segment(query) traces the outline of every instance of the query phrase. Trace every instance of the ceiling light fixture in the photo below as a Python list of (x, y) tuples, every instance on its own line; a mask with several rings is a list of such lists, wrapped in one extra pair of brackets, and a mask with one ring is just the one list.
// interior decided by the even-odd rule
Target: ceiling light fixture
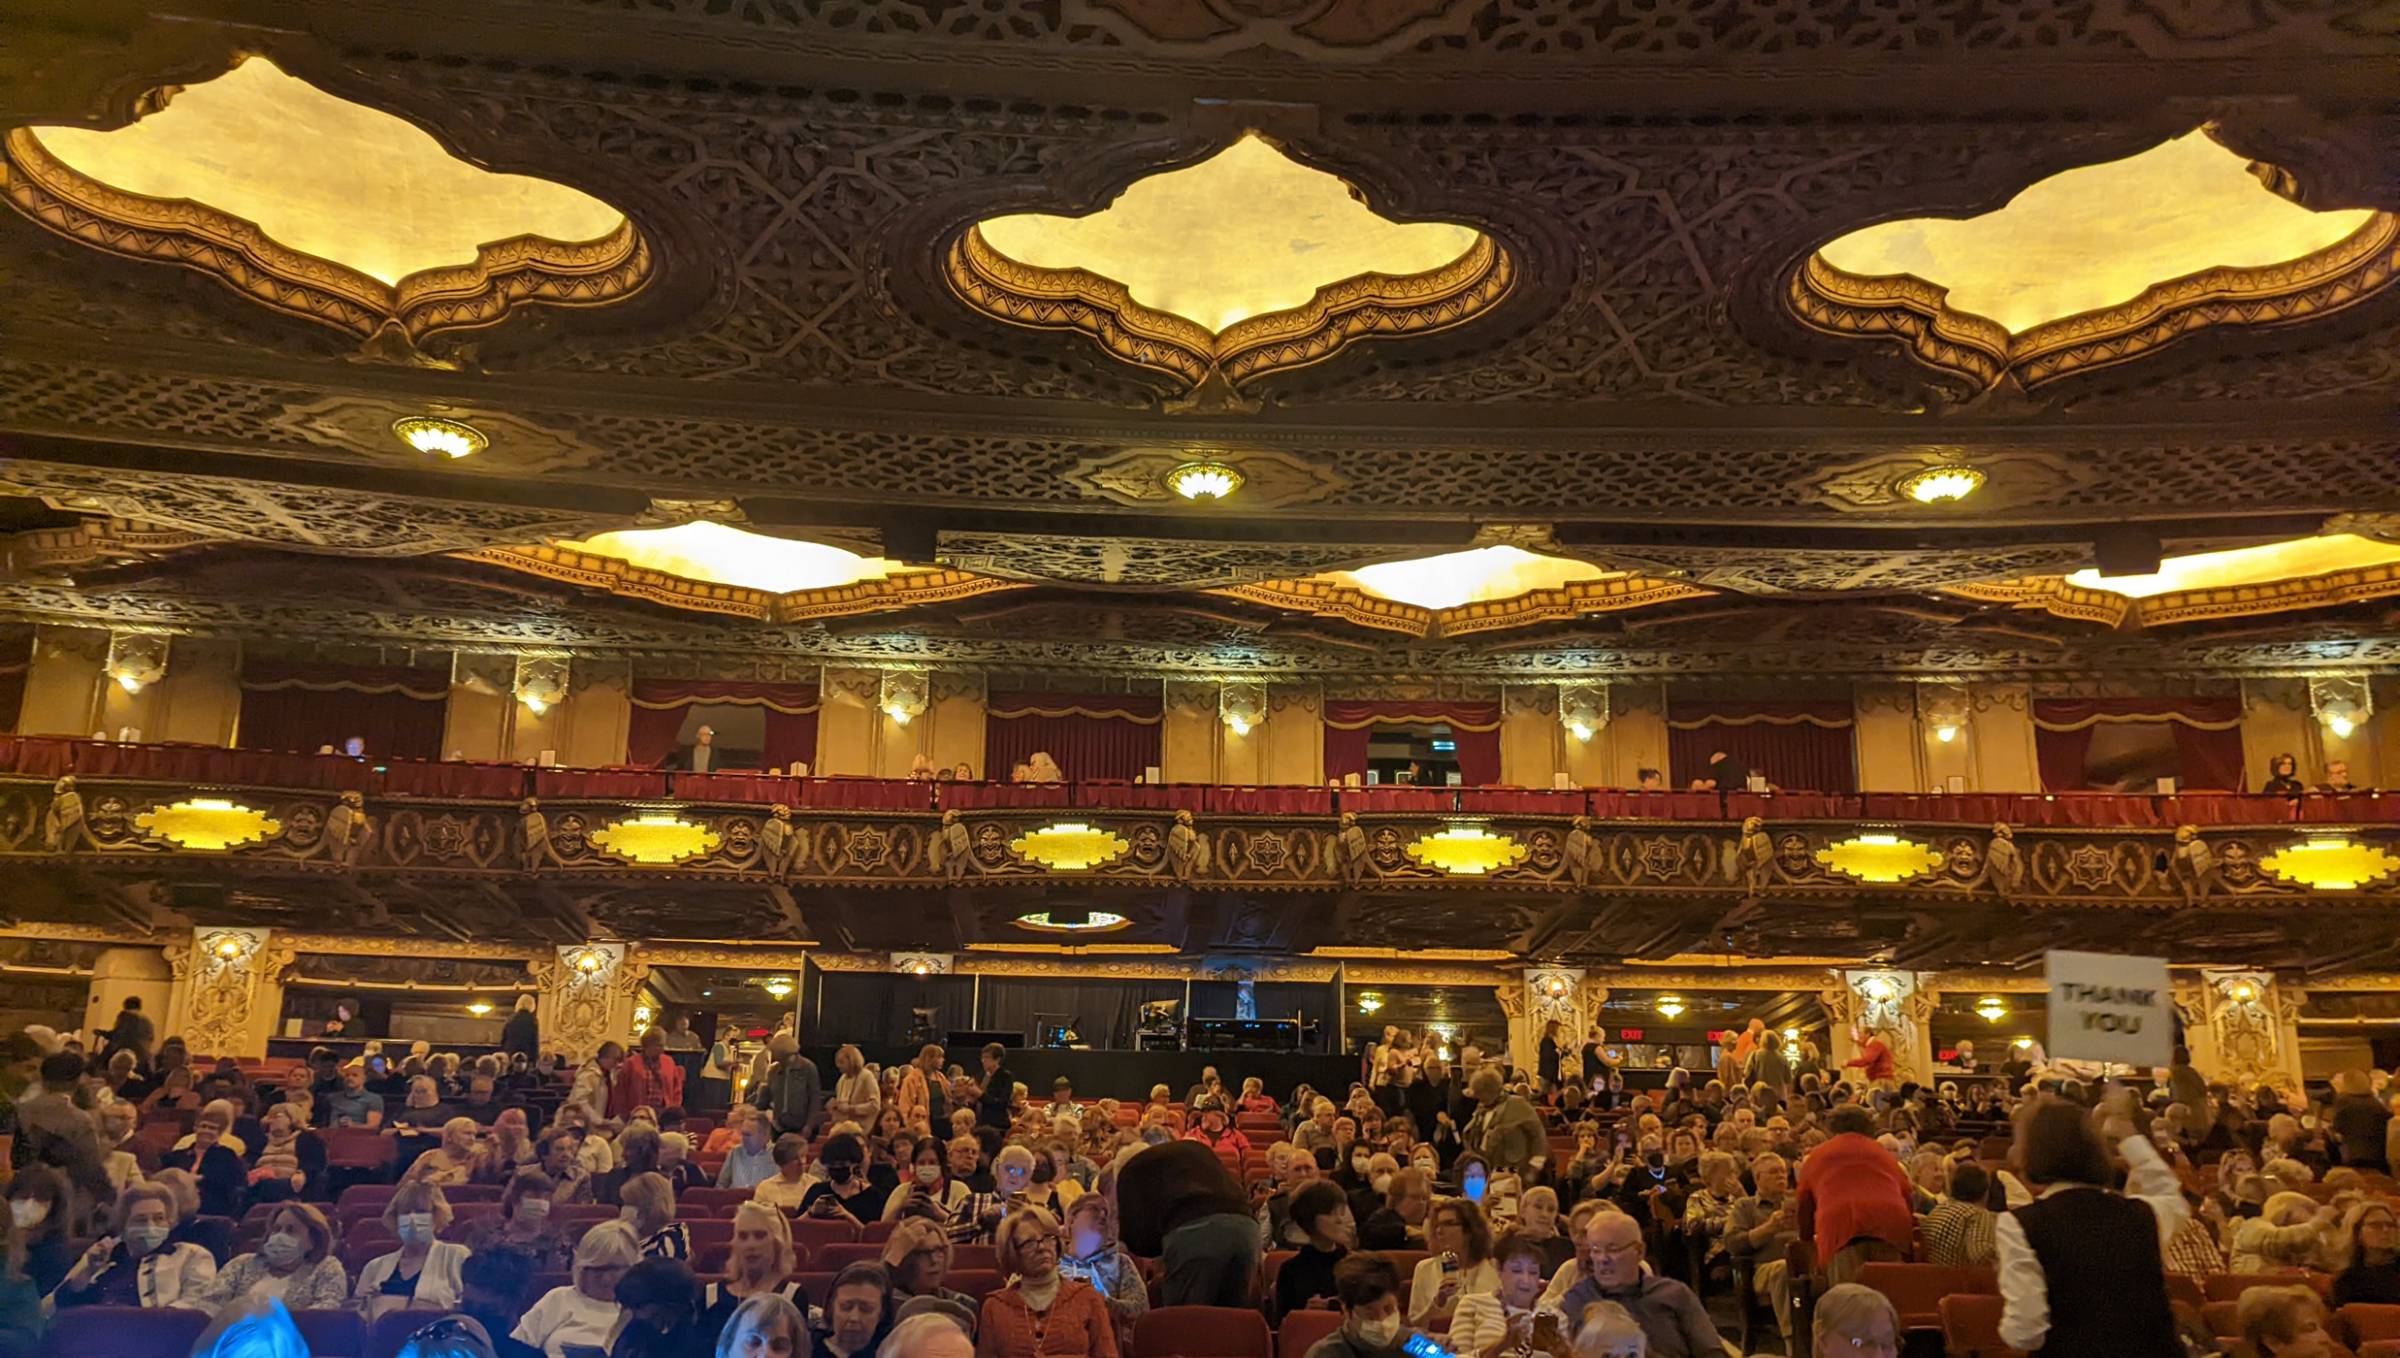
[(493, 1011), (494, 1005), (487, 999), (479, 997), (469, 1002), (466, 1008), (469, 1013), (477, 1017), (485, 1016)]
[(1681, 997), (1672, 994), (1659, 997), (1654, 1006), (1659, 1013), (1670, 1020), (1678, 1018), (1686, 1011), (1687, 1005)]
[(1936, 727), (1934, 733), (1938, 741), (1945, 744), (1954, 742), (1958, 734), (1959, 728), (1954, 725), (1943, 724)]
[(1581, 722), (1577, 722), (1569, 724), (1569, 731), (1575, 740), (1580, 742), (1589, 741), (1594, 733), (1591, 727)]
[(489, 438), (476, 428), (461, 421), (435, 416), (415, 416), (398, 419), (392, 426), (393, 433), (415, 451), (461, 460), (489, 448)]
[(1171, 470), (1165, 478), (1168, 488), (1184, 499), (1199, 502), (1223, 501), (1240, 489), (1244, 479), (1238, 470), (1227, 464), (1216, 461), (1194, 461), (1180, 464)]
[(1965, 499), (1985, 484), (1986, 476), (1982, 471), (1967, 466), (1953, 464), (1930, 468), (1907, 477), (1898, 488), (1911, 499), (1923, 504), (1952, 503)]
[(793, 993), (794, 985), (788, 978), (776, 977), (765, 982), (763, 987), (770, 996), (779, 1001), (787, 998)]
[(2003, 1001), (1996, 996), (1985, 996), (1977, 1002), (1975, 1012), (1987, 1022), (1995, 1023), (2006, 1017), (2009, 1012)]
[(1385, 1006), (1385, 1001), (1379, 993), (1373, 992), (1367, 992), (1360, 995), (1357, 1002), (1357, 1006), (1361, 1012), (1371, 1015), (1379, 1011)]

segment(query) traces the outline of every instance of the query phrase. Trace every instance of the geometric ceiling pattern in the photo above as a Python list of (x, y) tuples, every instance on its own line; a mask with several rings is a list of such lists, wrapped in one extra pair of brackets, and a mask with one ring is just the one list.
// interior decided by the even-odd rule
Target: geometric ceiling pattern
[[(1802, 0), (1624, 18), (1566, 0), (1190, 7), (1126, 0), (1006, 13), (908, 0), (877, 6), (587, 6), (620, 46), (589, 58), (556, 4), (435, 0), (406, 19), (358, 6), (301, 35), (151, 19), (112, 43), (40, 18), (0, 58), (0, 485), (28, 526), (5, 540), (0, 621), (120, 619), (307, 641), (355, 626), (488, 646), (1052, 668), (1519, 674), (1651, 669), (2277, 672), (2360, 663), (2394, 636), (2387, 547), (2400, 540), (2400, 337), (2392, 131), (2376, 100), (2394, 40), (2351, 12), (2124, 4), (2035, 18), (1919, 15), (1901, 29)], [(414, 150), (222, 158), (202, 192), (93, 155), (203, 119), (313, 104)], [(722, 577), (692, 553), (637, 561), (605, 537), (698, 528), (824, 548), (882, 565), (853, 576)], [(466, 243), (402, 231), (396, 255), (323, 230), (383, 170), (406, 211), (439, 200)], [(2170, 562), (2339, 535), (2242, 580), (2111, 588)], [(1249, 168), (1134, 230), (1074, 237), (1190, 173)], [(465, 422), (485, 440), (472, 457), (427, 457), (389, 432), (419, 415)], [(2314, 234), (2243, 225), (2244, 254), (2177, 244), (2239, 205)], [(1558, 564), (1493, 586), (1446, 561), (1499, 547)], [(1185, 501), (1171, 478), (1200, 462), (1239, 486), (1221, 502)], [(1963, 500), (1916, 499), (1927, 472), (1979, 474)], [(535, 185), (595, 206), (588, 218), (542, 216)], [(1867, 51), (1879, 65), (1871, 118), (1851, 76)]]

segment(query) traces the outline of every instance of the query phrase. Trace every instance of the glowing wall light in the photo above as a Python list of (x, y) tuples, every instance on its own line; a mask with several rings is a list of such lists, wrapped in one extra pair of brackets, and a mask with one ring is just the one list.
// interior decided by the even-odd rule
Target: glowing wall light
[(1832, 871), (1865, 883), (1895, 883), (1909, 881), (1938, 869), (1946, 860), (1930, 846), (1886, 833), (1860, 834), (1815, 852), (1815, 861)]
[(1058, 871), (1081, 871), (1113, 863), (1130, 851), (1131, 843), (1116, 832), (1082, 823), (1058, 823), (1029, 831), (1008, 843), (1010, 851), (1025, 860)]
[(2339, 837), (2318, 837), (2279, 849), (2259, 860), (2261, 869), (2279, 880), (2319, 890), (2352, 890), (2381, 881), (2400, 871), (2400, 859), (2382, 848)]
[(192, 798), (146, 810), (133, 818), (133, 825), (148, 835), (187, 850), (223, 851), (270, 838), (281, 833), (283, 825), (266, 813), (222, 798)]
[(1454, 826), (1423, 836), (1404, 847), (1407, 856), (1425, 866), (1439, 869), (1452, 875), (1482, 875), (1519, 864), (1527, 858), (1529, 849), (1514, 839), (1476, 826)]

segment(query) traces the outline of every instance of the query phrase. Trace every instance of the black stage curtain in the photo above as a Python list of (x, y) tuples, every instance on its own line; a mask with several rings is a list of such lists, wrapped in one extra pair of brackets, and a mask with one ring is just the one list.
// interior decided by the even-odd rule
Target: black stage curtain
[[(1302, 1050), (1325, 1051), (1325, 1026), (1331, 1007), (1331, 985), (1323, 983), (1293, 982), (1259, 982), (1254, 985), (1257, 1018), (1264, 1020), (1299, 1018), (1304, 1022), (1318, 1024), (1317, 1041)], [(1193, 983), (1190, 1018), (1235, 1018), (1238, 998), (1238, 984), (1228, 981), (1200, 981)]]
[(972, 1027), (983, 1030), (1016, 1032), (1030, 1045), (1035, 1039), (1036, 1015), (1059, 1015), (1076, 1023), (1083, 1041), (1095, 1049), (1132, 1048), (1142, 1002), (1184, 997), (1182, 981), (1093, 980), (984, 976), (979, 1011)]
[(900, 975), (812, 970), (808, 1040), (812, 1045), (854, 1043), (867, 1047), (904, 1044), (912, 1026), (912, 1009), (920, 1007), (934, 1008), (936, 1041), (951, 1030), (972, 1028), (973, 977)]

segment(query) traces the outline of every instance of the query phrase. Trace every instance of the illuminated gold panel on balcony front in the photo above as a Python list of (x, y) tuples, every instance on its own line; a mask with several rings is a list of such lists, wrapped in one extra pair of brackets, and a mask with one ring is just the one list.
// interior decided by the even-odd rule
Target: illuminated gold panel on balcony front
[(2382, 848), (2339, 837), (2315, 838), (2277, 850), (2259, 859), (2261, 869), (2277, 879), (2319, 890), (2352, 890), (2384, 881), (2400, 871), (2400, 859)]
[(133, 816), (133, 826), (148, 835), (187, 850), (224, 851), (267, 839), (282, 833), (282, 824), (265, 812), (222, 798), (194, 798), (159, 806)]
[(589, 840), (594, 847), (614, 857), (647, 865), (671, 865), (706, 855), (722, 845), (721, 835), (703, 825), (689, 822), (671, 813), (651, 813), (616, 821), (590, 833)]
[(1527, 846), (1511, 837), (1473, 826), (1454, 826), (1421, 837), (1405, 846), (1407, 856), (1425, 866), (1437, 868), (1453, 876), (1477, 876), (1515, 866), (1525, 860), (1529, 853)]
[(1131, 843), (1116, 832), (1082, 823), (1061, 823), (1028, 831), (1008, 843), (1010, 851), (1025, 860), (1058, 871), (1082, 871), (1111, 864), (1130, 852)]
[(1909, 881), (1939, 869), (1945, 861), (1941, 853), (1928, 845), (1889, 834), (1867, 832), (1816, 851), (1815, 861), (1832, 871), (1862, 882), (1889, 884)]

